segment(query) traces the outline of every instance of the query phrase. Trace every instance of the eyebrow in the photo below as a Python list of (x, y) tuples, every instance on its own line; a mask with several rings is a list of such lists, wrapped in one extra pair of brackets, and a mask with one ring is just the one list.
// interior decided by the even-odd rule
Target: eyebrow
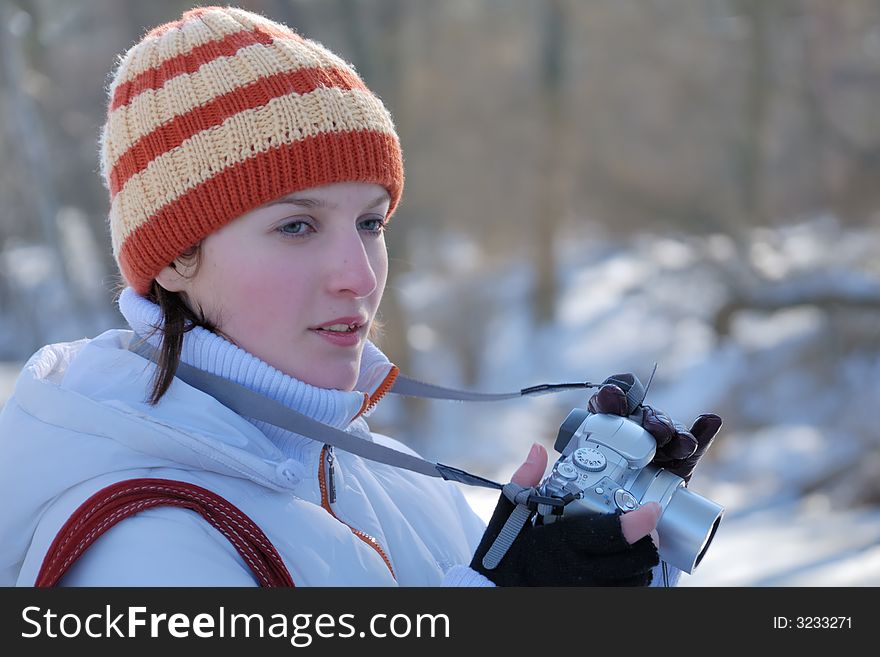
[[(335, 204), (328, 204), (324, 199), (317, 199), (297, 197), (286, 197), (266, 203), (264, 207), (268, 207), (281, 204), (288, 204), (308, 208), (320, 208), (335, 207)], [(372, 209), (377, 207), (390, 200), (388, 193), (381, 195), (365, 206), (365, 209)]]

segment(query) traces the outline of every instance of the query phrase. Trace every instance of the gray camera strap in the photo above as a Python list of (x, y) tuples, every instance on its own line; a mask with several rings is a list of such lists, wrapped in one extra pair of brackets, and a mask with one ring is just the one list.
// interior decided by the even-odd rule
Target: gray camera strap
[(485, 568), (492, 570), (498, 565), (534, 512), (534, 506), (530, 504), (530, 498), (536, 494), (535, 487), (525, 488), (512, 482), (505, 485), (502, 489), (502, 494), (516, 505), (493, 543), (484, 556), (482, 563)]
[(536, 511), (543, 504), (546, 513), (552, 512), (551, 507), (559, 511), (570, 501), (576, 498), (576, 489), (565, 486), (566, 497), (561, 498), (542, 496), (535, 487), (524, 487), (511, 482), (502, 486), (502, 494), (509, 500), (516, 505), (493, 543), (485, 554), (482, 562), (484, 567), (491, 570), (496, 567), (507, 552), (522, 529)]
[(518, 392), (502, 393), (482, 393), (466, 391), (442, 387), (422, 382), (400, 374), (389, 392), (405, 396), (458, 401), (501, 401), (524, 396), (550, 394), (566, 390), (598, 387), (602, 384), (594, 384), (589, 382), (557, 384), (543, 384), (522, 389)]
[[(500, 490), (504, 485), (454, 467), (436, 463), (367, 441), (313, 419), (241, 385), (191, 366), (181, 361), (178, 365), (175, 376), (191, 386), (206, 393), (241, 416), (259, 420), (338, 448), (366, 459), (427, 475), (470, 485)], [(532, 394), (547, 394), (573, 388), (596, 387), (592, 383), (550, 384), (527, 388), (518, 392), (493, 394), (461, 391), (428, 384), (399, 375), (389, 392), (410, 396), (463, 401), (499, 401)], [(128, 346), (130, 350), (154, 363), (158, 362), (158, 351), (136, 333)]]

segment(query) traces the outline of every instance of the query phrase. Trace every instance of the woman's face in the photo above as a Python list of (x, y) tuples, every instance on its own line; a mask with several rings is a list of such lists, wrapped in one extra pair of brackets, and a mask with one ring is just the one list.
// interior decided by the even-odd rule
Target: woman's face
[[(176, 263), (176, 270), (167, 266), (156, 280), (168, 290), (184, 292), (189, 306), (213, 322), (235, 344), (288, 375), (322, 388), (352, 390), (357, 380), (364, 343), (382, 297), (387, 276), (388, 262), (383, 230), (390, 201), (387, 191), (377, 184), (346, 182), (296, 192), (245, 214), (203, 239), (199, 265)], [(349, 332), (350, 323), (358, 326)]]

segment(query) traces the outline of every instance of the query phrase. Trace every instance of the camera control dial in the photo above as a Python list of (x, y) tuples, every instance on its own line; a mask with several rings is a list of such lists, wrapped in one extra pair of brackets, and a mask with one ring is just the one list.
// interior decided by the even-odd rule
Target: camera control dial
[(566, 480), (574, 480), (578, 478), (578, 473), (576, 468), (569, 462), (564, 461), (559, 463), (556, 469), (557, 474), (562, 478)]
[(598, 472), (604, 470), (607, 464), (606, 456), (601, 452), (593, 448), (586, 447), (582, 447), (575, 450), (572, 455), (572, 462), (579, 468), (588, 472)]

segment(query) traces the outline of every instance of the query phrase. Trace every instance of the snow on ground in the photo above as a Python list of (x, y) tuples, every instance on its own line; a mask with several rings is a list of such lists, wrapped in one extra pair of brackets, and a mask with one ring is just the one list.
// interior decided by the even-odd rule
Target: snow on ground
[(679, 586), (880, 586), (880, 511), (857, 510), (833, 512), (821, 498), (816, 500), (792, 501), (765, 508), (755, 507), (742, 514), (732, 514), (724, 520), (706, 556), (693, 575), (681, 577)]

